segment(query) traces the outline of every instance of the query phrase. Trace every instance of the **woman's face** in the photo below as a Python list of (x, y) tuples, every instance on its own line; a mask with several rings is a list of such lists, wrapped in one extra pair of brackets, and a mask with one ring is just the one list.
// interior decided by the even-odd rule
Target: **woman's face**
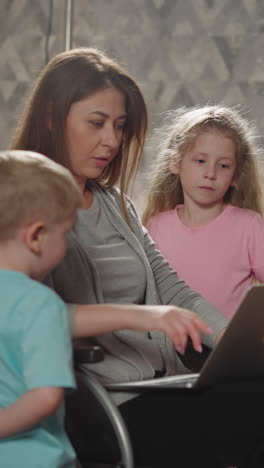
[(93, 179), (99, 177), (105, 168), (115, 157), (122, 141), (127, 116), (126, 115), (125, 97), (123, 93), (112, 87), (94, 93), (80, 101), (73, 103), (66, 119), (66, 137), (69, 160), (69, 168), (78, 183), (83, 187), (87, 179)]

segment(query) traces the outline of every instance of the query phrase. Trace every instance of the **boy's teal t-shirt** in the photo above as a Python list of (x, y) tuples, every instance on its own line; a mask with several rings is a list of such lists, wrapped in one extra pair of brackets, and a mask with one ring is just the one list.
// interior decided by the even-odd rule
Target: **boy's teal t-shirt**
[[(37, 388), (53, 386), (68, 389), (75, 388), (75, 383), (72, 368), (72, 352), (71, 335), (67, 308), (58, 296), (50, 289), (19, 272), (6, 270), (0, 270), (0, 295), (1, 299), (0, 314), (0, 410), (10, 405), (26, 392)], [(74, 468), (76, 457), (64, 430), (64, 409), (62, 404), (59, 410), (36, 426), (27, 431), (5, 438), (0, 439), (0, 467), (7, 468)]]

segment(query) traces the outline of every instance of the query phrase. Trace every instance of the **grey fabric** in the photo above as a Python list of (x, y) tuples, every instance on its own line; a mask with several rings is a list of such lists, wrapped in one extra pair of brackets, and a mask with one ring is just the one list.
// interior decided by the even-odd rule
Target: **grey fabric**
[(120, 233), (110, 222), (95, 193), (93, 202), (91, 206), (88, 210), (82, 209), (78, 211), (74, 228), (74, 231), (87, 254), (93, 261), (100, 278), (101, 287), (105, 303), (143, 303), (145, 294), (146, 282), (146, 271), (141, 259), (134, 255), (134, 251)]
[[(147, 231), (142, 225), (131, 201), (127, 199), (131, 228), (126, 223), (120, 213), (118, 188), (107, 191), (94, 185), (93, 189), (100, 201), (101, 208), (105, 211), (110, 223), (126, 240), (134, 252), (135, 256), (139, 256), (145, 267), (147, 282), (145, 294), (145, 304), (172, 304), (190, 309), (204, 318), (215, 332), (209, 337), (204, 337), (204, 343), (212, 347), (214, 338), (221, 329), (227, 325), (227, 320), (210, 304), (197, 293), (191, 290), (184, 282), (180, 280), (154, 245)], [(151, 340), (147, 334), (129, 330), (124, 330), (97, 336), (96, 341), (105, 349), (105, 358), (103, 362), (82, 366), (86, 372), (92, 372), (98, 376), (103, 383), (122, 381), (140, 380), (154, 377), (155, 371), (160, 365), (161, 357), (166, 367), (166, 375), (170, 375), (187, 372), (175, 351), (173, 344), (164, 333), (155, 331), (150, 333)], [(63, 261), (47, 279), (46, 283), (53, 288), (62, 297), (65, 302), (83, 304), (104, 303), (103, 293), (98, 273), (94, 262), (88, 255), (74, 232), (71, 232), (69, 238), (69, 249)], [(117, 393), (112, 396), (119, 405), (133, 395)], [(154, 341), (157, 346), (152, 346)], [(110, 276), (109, 282), (113, 281)]]

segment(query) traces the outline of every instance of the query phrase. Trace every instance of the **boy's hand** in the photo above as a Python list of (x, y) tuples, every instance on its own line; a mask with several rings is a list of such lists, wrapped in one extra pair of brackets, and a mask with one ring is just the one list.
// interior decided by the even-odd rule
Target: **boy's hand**
[(148, 324), (149, 330), (161, 330), (167, 334), (174, 344), (176, 349), (182, 354), (184, 354), (188, 338), (190, 338), (196, 351), (201, 352), (202, 350), (200, 333), (210, 334), (212, 331), (210, 327), (196, 314), (188, 310), (174, 306), (162, 306), (141, 306), (146, 308), (145, 312), (149, 321)]

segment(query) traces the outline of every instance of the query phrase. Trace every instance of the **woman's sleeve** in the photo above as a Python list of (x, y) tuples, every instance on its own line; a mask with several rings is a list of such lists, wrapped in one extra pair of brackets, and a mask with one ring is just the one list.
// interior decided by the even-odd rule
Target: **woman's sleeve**
[(198, 314), (203, 319), (204, 319), (213, 330), (213, 334), (209, 336), (204, 336), (203, 342), (209, 346), (212, 346), (215, 338), (219, 331), (226, 327), (228, 323), (227, 319), (211, 304), (197, 293), (188, 287), (185, 282), (179, 279), (176, 272), (171, 267), (159, 251), (155, 247), (155, 245), (148, 232), (144, 227), (145, 243), (145, 251), (149, 261), (154, 277), (159, 296), (162, 304), (171, 304), (188, 309)]

